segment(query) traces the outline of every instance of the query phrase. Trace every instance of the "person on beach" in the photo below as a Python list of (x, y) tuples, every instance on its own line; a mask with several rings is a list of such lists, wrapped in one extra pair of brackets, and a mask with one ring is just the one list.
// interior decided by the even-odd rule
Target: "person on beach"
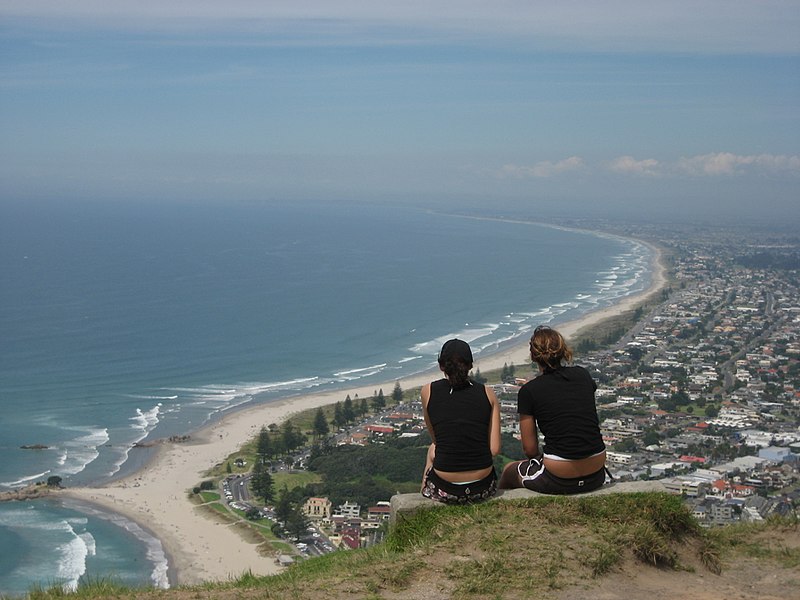
[[(607, 471), (605, 467), (606, 453), (600, 430), (594, 396), (597, 386), (588, 371), (578, 366), (569, 366), (572, 360), (572, 353), (561, 334), (546, 326), (539, 326), (535, 330), (530, 342), (531, 359), (538, 365), (539, 375), (521, 387), (518, 393), (518, 408), (521, 438), (524, 452), (528, 459), (509, 463), (502, 473), (499, 485), (500, 489), (525, 488), (545, 494), (577, 494), (595, 490), (604, 484)], [(539, 449), (538, 430), (544, 435), (544, 448)]]
[(470, 379), (469, 372), (474, 364), (470, 346), (460, 339), (451, 339), (442, 346), (438, 359), (439, 366), (446, 377), (423, 386), (421, 393), (424, 418), (432, 440), (427, 455), (421, 490), (423, 496), (443, 503), (462, 503), (480, 501), (494, 496), (497, 489), (497, 477), (493, 464), (493, 457), (499, 453), (501, 444), (499, 403), (493, 390)]

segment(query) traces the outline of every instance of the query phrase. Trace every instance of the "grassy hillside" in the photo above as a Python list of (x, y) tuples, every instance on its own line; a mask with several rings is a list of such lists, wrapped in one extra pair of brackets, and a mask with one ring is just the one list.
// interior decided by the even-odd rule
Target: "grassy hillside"
[[(710, 530), (700, 529), (677, 496), (653, 493), (583, 497), (549, 497), (424, 510), (395, 527), (384, 544), (369, 549), (336, 553), (299, 563), (278, 576), (262, 578), (246, 575), (235, 581), (164, 591), (123, 589), (105, 581), (87, 584), (72, 597), (77, 599), (110, 598), (177, 600), (216, 598), (244, 599), (257, 598), (334, 600), (364, 598), (536, 598), (559, 600), (586, 598), (661, 600), (677, 598), (787, 598), (788, 591), (800, 589), (800, 528), (796, 522), (776, 521), (756, 526), (740, 526)], [(63, 597), (61, 590), (35, 590), (31, 599)]]

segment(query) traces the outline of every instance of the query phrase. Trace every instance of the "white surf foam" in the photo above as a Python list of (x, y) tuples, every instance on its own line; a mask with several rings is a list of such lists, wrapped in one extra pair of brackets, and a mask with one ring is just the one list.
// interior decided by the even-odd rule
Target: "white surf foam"
[(60, 448), (61, 452), (59, 459), (59, 475), (68, 476), (80, 473), (99, 456), (99, 448), (108, 443), (110, 438), (107, 428), (84, 427), (71, 427), (65, 429), (85, 433), (62, 443)]
[(28, 484), (35, 481), (40, 480), (52, 472), (48, 470), (34, 475), (25, 476), (18, 479), (14, 481), (4, 482), (0, 482), (0, 487), (7, 487), (12, 488), (19, 487), (23, 487)]
[(56, 577), (63, 582), (62, 586), (65, 591), (73, 592), (77, 589), (79, 578), (86, 573), (86, 559), (90, 552), (87, 540), (91, 538), (92, 547), (96, 548), (93, 537), (88, 532), (79, 536), (68, 522), (62, 521), (69, 531), (72, 537), (69, 541), (58, 546), (59, 556), (56, 563)]

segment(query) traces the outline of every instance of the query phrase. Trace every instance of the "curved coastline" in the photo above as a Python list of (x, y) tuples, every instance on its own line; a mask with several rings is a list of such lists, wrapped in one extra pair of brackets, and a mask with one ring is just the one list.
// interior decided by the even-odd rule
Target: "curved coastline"
[[(191, 441), (182, 443), (163, 442), (139, 471), (94, 487), (71, 488), (60, 493), (120, 514), (141, 526), (160, 540), (168, 557), (170, 583), (194, 584), (212, 580), (220, 581), (235, 577), (248, 570), (257, 575), (275, 574), (281, 570), (273, 561), (259, 553), (255, 544), (248, 543), (228, 525), (211, 520), (187, 500), (187, 492), (201, 481), (206, 471), (237, 450), (248, 440), (256, 435), (262, 425), (280, 422), (297, 412), (335, 403), (347, 395), (370, 396), (377, 387), (391, 388), (395, 381), (288, 397), (266, 403), (238, 407), (192, 433)], [(649, 287), (644, 290), (624, 297), (614, 304), (582, 315), (572, 320), (552, 323), (568, 338), (601, 321), (629, 310), (664, 287), (666, 279), (661, 250), (649, 242), (636, 239), (653, 250)], [(476, 357), (475, 366), (483, 371), (498, 369), (507, 363), (522, 364), (527, 362), (528, 343), (525, 338), (493, 353)], [(438, 372), (429, 370), (399, 380), (404, 388), (418, 387), (431, 380)]]

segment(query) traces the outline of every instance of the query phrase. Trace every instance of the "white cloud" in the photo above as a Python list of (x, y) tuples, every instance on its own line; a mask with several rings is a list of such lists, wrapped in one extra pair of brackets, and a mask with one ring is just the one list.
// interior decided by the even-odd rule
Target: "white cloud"
[(618, 157), (607, 163), (607, 168), (613, 172), (625, 175), (656, 176), (683, 176), (688, 175), (698, 177), (733, 176), (745, 174), (787, 174), (800, 173), (800, 156), (764, 154), (756, 155), (738, 155), (728, 152), (720, 152), (681, 158), (674, 162), (666, 162), (655, 159), (644, 159), (640, 160), (628, 155)]
[[(800, 156), (767, 154), (753, 155), (738, 155), (727, 152), (721, 152), (682, 158), (672, 162), (661, 161), (653, 158), (639, 159), (629, 155), (624, 155), (598, 165), (612, 172), (627, 176), (662, 177), (677, 177), (682, 176), (705, 177), (736, 176), (746, 174), (774, 174), (793, 175), (800, 174)], [(578, 170), (593, 170), (593, 165), (587, 163), (580, 157), (575, 156), (559, 161), (542, 161), (532, 165), (506, 164), (493, 173), (501, 178), (512, 178), (521, 179), (550, 177)]]
[(610, 162), (609, 167), (612, 171), (625, 174), (632, 174), (654, 176), (660, 175), (659, 168), (660, 164), (658, 160), (654, 159), (637, 160), (631, 156), (621, 156)]
[(524, 166), (509, 164), (504, 166), (500, 169), (499, 176), (503, 178), (511, 177), (520, 179), (525, 178), (545, 178), (576, 170), (583, 168), (585, 164), (582, 158), (574, 156), (556, 162), (546, 161), (542, 161), (530, 166)]
[(752, 155), (738, 155), (726, 152), (722, 152), (695, 156), (687, 158), (683, 157), (677, 163), (676, 168), (679, 172), (697, 176), (728, 176), (741, 174), (745, 172), (757, 171), (774, 173), (787, 172), (800, 172), (800, 156), (774, 155), (770, 154)]

